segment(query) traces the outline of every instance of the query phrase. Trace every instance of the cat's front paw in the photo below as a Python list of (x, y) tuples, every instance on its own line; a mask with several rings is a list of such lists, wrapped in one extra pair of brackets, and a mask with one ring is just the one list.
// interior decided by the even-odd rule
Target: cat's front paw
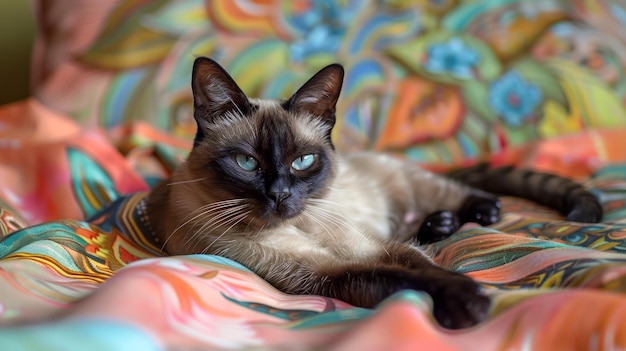
[(451, 329), (459, 329), (473, 326), (481, 322), (487, 318), (490, 305), (490, 299), (486, 296), (481, 294), (479, 285), (472, 279), (459, 273), (453, 272), (448, 272), (435, 282), (429, 292), (433, 300), (434, 304), (433, 314), (435, 318), (443, 327)]
[(458, 230), (460, 225), (458, 217), (452, 211), (438, 211), (427, 216), (421, 226), (415, 238), (420, 244), (427, 244), (443, 240), (447, 238)]
[(500, 200), (497, 197), (489, 195), (480, 195), (470, 194), (465, 200), (458, 212), (459, 217), (461, 224), (470, 222), (474, 222), (484, 226), (492, 224), (498, 221), (500, 216), (501, 204)]

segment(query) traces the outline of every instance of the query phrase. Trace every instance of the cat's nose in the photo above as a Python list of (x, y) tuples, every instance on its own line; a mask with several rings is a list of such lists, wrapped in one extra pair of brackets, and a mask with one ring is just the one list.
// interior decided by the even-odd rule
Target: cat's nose
[(272, 199), (278, 204), (282, 202), (282, 201), (290, 196), (290, 192), (285, 190), (281, 191), (270, 191), (268, 192), (268, 196)]

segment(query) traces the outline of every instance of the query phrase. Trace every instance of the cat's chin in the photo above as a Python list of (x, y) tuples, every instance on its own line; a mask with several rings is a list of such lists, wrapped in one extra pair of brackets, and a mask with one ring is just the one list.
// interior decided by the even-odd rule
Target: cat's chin
[(293, 219), (302, 213), (302, 210), (290, 209), (292, 210), (285, 210), (281, 211), (275, 210), (271, 210), (267, 211), (261, 215), (253, 217), (251, 221), (247, 225), (250, 227), (255, 227), (268, 229), (280, 226)]

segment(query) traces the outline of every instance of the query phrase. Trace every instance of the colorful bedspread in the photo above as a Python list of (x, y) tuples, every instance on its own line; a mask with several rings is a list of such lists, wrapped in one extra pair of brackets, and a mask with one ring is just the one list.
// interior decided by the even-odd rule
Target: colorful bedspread
[[(276, 0), (34, 0), (34, 9), (39, 29), (33, 59), (32, 98), (0, 108), (0, 280), (0, 350), (184, 350), (188, 349), (407, 350), (626, 350), (626, 76), (625, 3), (611, 0), (532, 1), (516, 0), (429, 1)], [(313, 296), (286, 296), (234, 261), (207, 255), (166, 257), (145, 238), (142, 201), (153, 184), (169, 174), (189, 150), (195, 126), (191, 111), (190, 73), (192, 60), (199, 55), (217, 58), (250, 96), (285, 97), (321, 66), (336, 60), (346, 65), (346, 75), (334, 138), (340, 151), (371, 149), (398, 153), (436, 169), (483, 160), (536, 168), (580, 179), (601, 198), (606, 214), (601, 224), (566, 223), (556, 213), (518, 199), (505, 198), (502, 221), (487, 228), (468, 226), (434, 246), (437, 263), (474, 277), (494, 299), (488, 320), (468, 330), (452, 331), (440, 328), (432, 318), (430, 297), (418, 292), (400, 292), (372, 310), (351, 307), (340, 301)]]
[[(85, 350), (240, 349), (429, 350), (479, 350), (528, 349), (536, 350), (615, 349), (626, 346), (626, 163), (608, 165), (608, 161), (626, 161), (625, 130), (593, 131), (531, 145), (494, 158), (495, 162), (516, 159), (524, 165), (547, 169), (563, 164), (554, 161), (562, 149), (577, 145), (579, 150), (568, 155), (570, 170), (560, 167), (561, 172), (580, 175), (596, 169), (586, 183), (600, 198), (607, 212), (602, 224), (565, 223), (559, 215), (518, 199), (506, 198), (502, 221), (488, 228), (468, 227), (435, 246), (437, 263), (475, 277), (494, 300), (488, 320), (472, 329), (457, 331), (442, 330), (432, 318), (429, 295), (408, 291), (399, 293), (372, 310), (352, 307), (342, 302), (315, 296), (289, 296), (279, 292), (237, 262), (214, 256), (202, 255), (167, 257), (143, 236), (147, 231), (142, 202), (152, 178), (144, 176), (159, 168), (164, 171), (179, 158), (163, 145), (120, 155), (102, 130), (88, 130), (44, 108), (33, 99), (0, 109), (14, 137), (23, 132), (19, 153), (7, 145), (0, 150), (3, 199), (10, 200), (0, 205), (0, 278), (0, 345), (3, 350)], [(40, 130), (51, 124), (65, 123), (68, 134), (57, 140)], [(135, 132), (156, 140), (165, 136), (144, 125)], [(51, 215), (62, 219), (37, 224)]]

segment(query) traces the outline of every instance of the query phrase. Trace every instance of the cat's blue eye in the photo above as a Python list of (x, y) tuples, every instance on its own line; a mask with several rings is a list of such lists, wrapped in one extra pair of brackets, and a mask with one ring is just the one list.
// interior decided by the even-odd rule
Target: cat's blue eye
[(312, 166), (315, 160), (315, 155), (313, 154), (306, 154), (308, 155), (304, 155), (297, 158), (293, 161), (291, 166), (296, 170), (301, 171), (306, 169)]
[(239, 154), (235, 155), (235, 160), (239, 167), (246, 171), (253, 171), (257, 169), (258, 167), (258, 161), (254, 158), (251, 156), (243, 154)]

